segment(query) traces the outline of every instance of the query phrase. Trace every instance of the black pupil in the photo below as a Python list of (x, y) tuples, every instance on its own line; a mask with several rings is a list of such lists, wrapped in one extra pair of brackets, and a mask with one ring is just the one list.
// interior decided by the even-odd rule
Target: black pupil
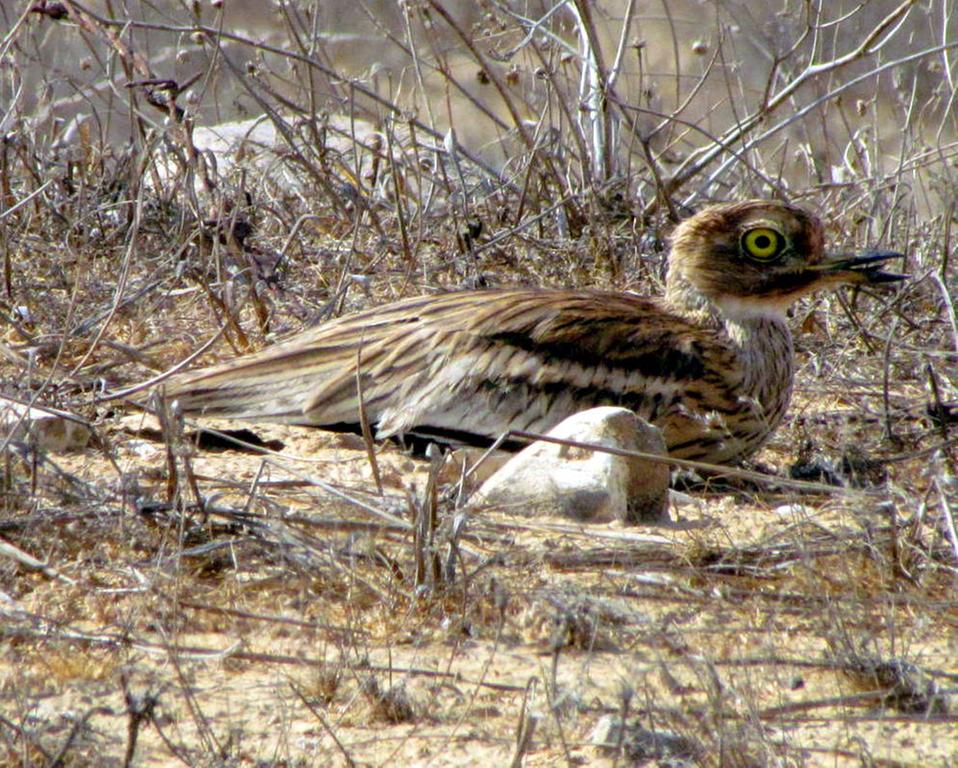
[(769, 248), (772, 244), (770, 237), (766, 235), (760, 235), (755, 238), (754, 244), (758, 250), (765, 250)]

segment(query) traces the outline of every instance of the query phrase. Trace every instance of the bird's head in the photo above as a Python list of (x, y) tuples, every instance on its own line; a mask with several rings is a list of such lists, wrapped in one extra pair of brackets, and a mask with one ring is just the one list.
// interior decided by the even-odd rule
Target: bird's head
[(666, 294), (672, 302), (695, 303), (703, 298), (733, 319), (755, 316), (781, 316), (794, 301), (807, 294), (836, 286), (885, 283), (901, 280), (904, 276), (881, 271), (881, 264), (889, 259), (903, 258), (902, 254), (893, 252), (871, 252), (851, 257), (826, 255), (822, 224), (816, 216), (798, 207), (776, 201), (749, 201), (712, 206), (682, 222), (673, 234)]

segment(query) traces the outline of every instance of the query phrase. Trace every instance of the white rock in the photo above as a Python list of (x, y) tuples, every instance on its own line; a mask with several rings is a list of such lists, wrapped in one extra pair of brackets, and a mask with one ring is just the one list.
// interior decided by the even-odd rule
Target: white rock
[(55, 453), (83, 449), (87, 444), (91, 436), (90, 427), (81, 420), (68, 413), (48, 408), (31, 408), (17, 402), (0, 397), (0, 443), (13, 433), (10, 439), (29, 442), (42, 450)]
[[(557, 514), (575, 519), (602, 522), (617, 520), (630, 523), (668, 520), (668, 494), (669, 468), (667, 464), (537, 440), (513, 457), (484, 483), (474, 497), (477, 502), (521, 509), (524, 514)], [(631, 410), (615, 407), (599, 407), (575, 414), (562, 422), (547, 434), (551, 437), (614, 448), (666, 455), (665, 442), (659, 430), (638, 417)]]
[(125, 442), (124, 447), (134, 455), (139, 458), (144, 459), (154, 458), (161, 453), (161, 448), (154, 444), (144, 440), (133, 439)]
[[(249, 174), (248, 186), (266, 181), (287, 194), (313, 194), (314, 181), (303, 170), (289, 144), (290, 138), (296, 147), (310, 158), (319, 149), (339, 159), (353, 172), (358, 166), (360, 177), (366, 177), (374, 166), (374, 156), (387, 152), (387, 139), (376, 126), (367, 121), (342, 115), (330, 115), (324, 121), (317, 119), (317, 127), (326, 146), (319, 148), (314, 147), (314, 134), (296, 121), (281, 119), (285, 130), (281, 131), (269, 116), (261, 115), (250, 119), (229, 121), (209, 126), (197, 126), (192, 133), (192, 144), (200, 155), (212, 161), (218, 175), (225, 178), (243, 171)], [(182, 173), (177, 163), (160, 156), (156, 169), (159, 180), (166, 182)], [(395, 138), (397, 155), (405, 152), (409, 137), (408, 129), (400, 127)], [(198, 183), (195, 188), (202, 200), (206, 190)], [(383, 178), (390, 179), (388, 172)]]
[(804, 505), (794, 503), (781, 505), (773, 509), (773, 514), (784, 517), (806, 516), (808, 511)]

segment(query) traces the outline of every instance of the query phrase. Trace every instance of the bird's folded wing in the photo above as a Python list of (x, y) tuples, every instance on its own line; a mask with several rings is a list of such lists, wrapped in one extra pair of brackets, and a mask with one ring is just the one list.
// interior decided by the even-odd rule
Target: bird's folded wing
[(404, 432), (422, 425), (486, 434), (502, 432), (505, 424), (521, 427), (522, 419), (534, 424), (536, 396), (543, 398), (542, 411), (557, 396), (602, 402), (602, 393), (648, 392), (722, 369), (711, 357), (723, 350), (712, 331), (696, 327), (661, 308), (655, 301), (627, 294), (568, 291), (515, 290), (455, 293), (408, 300), (333, 321), (259, 353), (188, 376), (170, 386), (169, 395), (180, 400), (186, 411), (323, 426), (358, 422), (359, 390), (371, 422), (378, 424), (379, 437)]

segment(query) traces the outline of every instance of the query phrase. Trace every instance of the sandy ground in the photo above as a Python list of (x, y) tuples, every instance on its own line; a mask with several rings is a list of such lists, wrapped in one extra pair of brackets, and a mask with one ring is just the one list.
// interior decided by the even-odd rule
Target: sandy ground
[[(953, 765), (958, 745), (947, 696), (922, 687), (932, 679), (946, 691), (955, 669), (958, 620), (951, 572), (933, 562), (934, 532), (913, 540), (888, 533), (895, 488), (811, 496), (792, 493), (694, 491), (672, 506), (674, 524), (629, 528), (476, 511), (470, 514), (455, 580), (416, 588), (411, 584), (412, 536), (357, 506), (360, 501), (408, 523), (410, 501), (426, 486), (428, 463), (386, 445), (377, 450), (385, 497), (376, 497), (366, 454), (359, 440), (301, 428), (256, 428), (262, 439), (282, 441), (284, 459), (236, 451), (198, 451), (191, 463), (210, 507), (248, 513), (274, 526), (268, 534), (246, 530), (228, 515), (135, 510), (131, 502), (69, 500), (48, 469), (37, 472), (45, 502), (16, 541), (57, 569), (54, 578), (4, 562), (5, 617), (0, 674), (8, 762), (30, 753), (39, 764), (63, 751), (67, 765), (123, 765), (134, 722), (136, 765), (509, 765), (525, 723), (524, 765), (612, 765), (615, 749), (596, 746), (595, 728), (625, 710), (631, 725), (683, 737), (677, 758), (626, 743), (618, 765)], [(105, 429), (127, 489), (136, 486), (142, 499), (162, 497), (165, 448), (128, 415)], [(932, 676), (915, 681), (925, 705), (874, 693), (883, 687), (866, 665), (903, 658)], [(74, 478), (116, 489), (120, 476), (95, 449), (51, 459)], [(918, 542), (927, 549), (921, 558), (907, 550)]]

